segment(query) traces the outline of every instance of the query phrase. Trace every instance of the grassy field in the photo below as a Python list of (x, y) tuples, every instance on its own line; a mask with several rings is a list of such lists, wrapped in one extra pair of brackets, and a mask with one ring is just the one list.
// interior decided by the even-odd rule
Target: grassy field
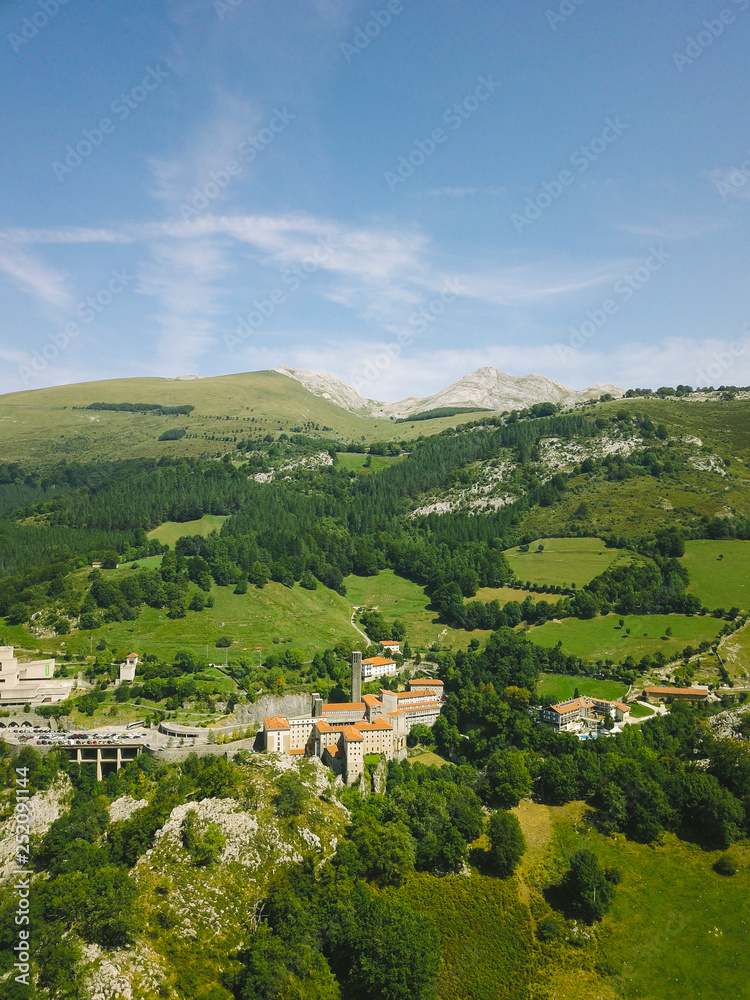
[[(363, 475), (377, 472), (403, 461), (406, 456), (379, 456), (375, 455), (369, 456), (365, 454), (340, 452), (337, 456), (339, 467), (347, 471), (356, 471)], [(365, 463), (368, 457), (372, 460), (370, 467), (365, 468)]]
[[(185, 522), (165, 522), (148, 533), (148, 537), (157, 539), (161, 544), (167, 544), (172, 548), (180, 537), (196, 535), (206, 536), (214, 531), (219, 532), (223, 524), (228, 518), (227, 516), (215, 515), (205, 515), (199, 519)], [(141, 560), (141, 565), (145, 565), (145, 560)]]
[[(394, 426), (388, 419), (358, 416), (321, 397), (311, 394), (296, 380), (271, 370), (183, 381), (158, 378), (128, 378), (17, 392), (0, 396), (0, 452), (4, 461), (35, 462), (56, 461), (64, 457), (81, 460), (185, 455), (208, 458), (236, 452), (236, 443), (243, 439), (299, 429), (346, 441), (389, 441), (417, 435), (430, 435), (477, 418), (476, 413)], [(82, 409), (93, 402), (143, 402), (167, 405), (192, 405), (196, 408), (187, 416), (163, 416), (111, 411), (89, 411)], [(158, 441), (161, 432), (174, 428), (184, 428), (188, 434), (178, 441)]]
[[(610, 838), (596, 832), (585, 818), (590, 811), (582, 802), (553, 808), (524, 800), (514, 812), (520, 821), (528, 846), (520, 867), (521, 880), (536, 899), (535, 912), (544, 913), (538, 889), (558, 878), (565, 860), (581, 849), (593, 850), (603, 865), (617, 867), (623, 875), (612, 907), (593, 938), (581, 947), (562, 946), (551, 968), (542, 966), (531, 995), (560, 1000), (585, 1000), (617, 998), (624, 1000), (714, 1000), (719, 997), (739, 1000), (747, 995), (748, 960), (746, 946), (747, 928), (750, 923), (750, 844), (735, 845), (731, 850), (740, 862), (740, 873), (730, 879), (713, 873), (712, 866), (721, 852), (712, 853), (667, 834), (662, 846), (652, 847), (628, 842), (621, 834)], [(559, 976), (561, 965), (567, 972)]]
[(632, 702), (631, 705), (630, 712), (631, 718), (647, 719), (656, 713), (652, 709), (640, 703)]
[(538, 695), (550, 695), (561, 701), (573, 698), (576, 687), (580, 695), (611, 700), (618, 700), (623, 698), (627, 692), (627, 686), (618, 681), (598, 680), (581, 676), (569, 676), (546, 674), (542, 674), (536, 688)]
[(721, 655), (731, 676), (739, 681), (741, 686), (745, 686), (750, 678), (750, 622), (725, 639), (720, 650)]
[(750, 541), (736, 540), (697, 540), (685, 542), (685, 554), (682, 560), (689, 572), (690, 580), (688, 591), (695, 594), (710, 610), (720, 607), (727, 609), (734, 606), (744, 609), (750, 608)]
[(611, 912), (605, 917), (600, 933), (600, 952), (612, 974), (606, 977), (623, 998), (662, 1000), (707, 1000), (747, 997), (749, 965), (747, 949), (747, 929), (750, 924), (750, 845), (736, 846), (731, 851), (742, 861), (740, 872), (730, 879), (716, 874), (711, 867), (722, 852), (711, 853), (668, 834), (662, 847), (655, 848), (627, 842), (621, 834), (609, 839), (590, 829), (585, 823), (575, 826), (564, 820), (555, 824), (554, 837), (555, 851), (569, 856), (581, 848), (591, 849), (603, 864), (618, 867), (623, 874)]
[[(606, 548), (602, 540), (595, 538), (548, 538), (537, 540), (530, 544), (528, 552), (521, 552), (518, 546), (505, 551), (506, 559), (518, 579), (540, 585), (571, 586), (574, 582), (577, 587), (581, 587), (606, 570), (613, 562), (630, 557), (619, 550)], [(544, 546), (543, 552), (536, 551), (540, 544)]]
[(583, 501), (590, 513), (584, 524), (589, 535), (607, 535), (611, 533), (637, 535), (670, 524), (681, 524), (692, 527), (701, 516), (721, 516), (729, 511), (745, 516), (750, 515), (750, 493), (745, 476), (731, 474), (723, 477), (711, 472), (697, 470), (686, 464), (681, 464), (679, 478), (659, 479), (646, 475), (623, 481), (612, 482), (580, 475), (572, 480), (559, 502), (550, 507), (535, 506), (521, 522), (521, 532), (538, 537), (554, 534), (562, 524), (580, 524), (572, 515)]
[[(654, 655), (659, 649), (668, 659), (681, 652), (686, 645), (698, 646), (702, 640), (711, 641), (719, 634), (722, 623), (711, 617), (669, 615), (623, 616), (625, 624), (621, 630), (618, 626), (620, 616), (613, 614), (586, 620), (570, 618), (559, 621), (551, 621), (529, 631), (528, 636), (531, 641), (547, 648), (554, 647), (560, 640), (564, 652), (591, 660), (606, 659), (621, 661), (629, 654), (638, 659), (647, 654)], [(672, 628), (672, 637), (664, 637), (666, 628)], [(630, 629), (632, 634), (626, 635), (626, 629)]]
[(421, 586), (397, 575), (391, 570), (383, 570), (377, 576), (369, 577), (350, 576), (344, 580), (347, 590), (347, 600), (354, 606), (375, 606), (389, 620), (396, 618), (403, 619), (406, 625), (408, 641), (412, 647), (420, 646), (425, 647), (438, 640), (441, 645), (466, 646), (472, 637), (483, 638), (491, 633), (480, 631), (470, 633), (450, 628), (438, 622), (436, 612), (426, 610), (430, 600)]
[(502, 605), (510, 601), (515, 601), (522, 603), (529, 596), (534, 604), (544, 599), (551, 603), (556, 603), (560, 598), (559, 594), (533, 592), (522, 589), (516, 589), (508, 587), (498, 588), (480, 588), (474, 597), (468, 600), (478, 600), (486, 603), (496, 599)]
[(331, 647), (341, 638), (358, 639), (350, 624), (351, 609), (348, 600), (318, 584), (318, 590), (308, 591), (296, 585), (292, 590), (272, 581), (261, 589), (250, 587), (246, 595), (235, 595), (232, 587), (212, 587), (215, 607), (199, 612), (189, 612), (185, 618), (173, 620), (166, 617), (165, 611), (144, 607), (136, 622), (119, 622), (88, 632), (42, 640), (45, 649), (89, 653), (91, 636), (94, 646), (101, 637), (122, 652), (149, 652), (168, 659), (177, 649), (188, 649), (205, 656), (208, 647), (208, 656), (218, 662), (224, 662), (224, 650), (215, 647), (216, 640), (225, 634), (234, 640), (227, 653), (230, 658), (238, 654), (253, 657), (259, 648), (264, 655), (274, 650), (300, 649), (308, 660), (316, 651)]
[(408, 751), (408, 761), (413, 764), (418, 762), (426, 766), (432, 766), (441, 767), (447, 765), (451, 767), (455, 765), (441, 757), (433, 751), (420, 748)]
[(533, 976), (536, 956), (529, 911), (519, 898), (516, 881), (491, 878), (480, 875), (450, 875), (440, 878), (424, 873), (413, 876), (395, 895), (434, 918), (441, 936), (444, 965), (438, 980), (438, 1000), (526, 1000), (530, 981)]
[[(333, 646), (338, 639), (360, 639), (350, 623), (353, 605), (376, 605), (387, 619), (401, 618), (406, 623), (408, 640), (413, 647), (427, 647), (437, 640), (441, 646), (466, 647), (471, 637), (485, 638), (491, 633), (478, 630), (471, 633), (446, 627), (437, 621), (436, 613), (426, 610), (429, 600), (422, 587), (385, 570), (376, 577), (350, 577), (346, 580), (347, 596), (343, 597), (319, 584), (316, 591), (308, 591), (297, 585), (291, 590), (273, 581), (261, 589), (250, 586), (246, 595), (235, 595), (232, 587), (212, 587), (215, 607), (198, 612), (189, 612), (184, 619), (169, 619), (164, 611), (144, 606), (136, 622), (112, 623), (95, 630), (36, 640), (24, 626), (4, 626), (0, 618), (0, 634), (20, 648), (30, 650), (43, 649), (51, 655), (87, 653), (101, 638), (124, 654), (132, 649), (168, 658), (179, 648), (189, 649), (223, 662), (225, 652), (215, 647), (216, 638), (227, 634), (233, 641), (227, 655), (254, 655), (259, 648), (263, 653), (290, 648), (300, 649), (308, 659), (317, 651)], [(102, 571), (115, 579), (131, 571), (126, 564), (117, 570)], [(89, 570), (79, 570), (73, 577), (82, 587)], [(138, 561), (144, 567), (159, 563), (161, 556)]]

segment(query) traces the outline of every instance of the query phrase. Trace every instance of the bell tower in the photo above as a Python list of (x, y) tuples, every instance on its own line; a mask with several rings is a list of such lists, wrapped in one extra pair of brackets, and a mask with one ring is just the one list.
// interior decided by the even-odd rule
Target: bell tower
[(351, 692), (351, 699), (352, 703), (357, 703), (361, 702), (362, 694), (362, 652), (354, 650), (352, 654)]

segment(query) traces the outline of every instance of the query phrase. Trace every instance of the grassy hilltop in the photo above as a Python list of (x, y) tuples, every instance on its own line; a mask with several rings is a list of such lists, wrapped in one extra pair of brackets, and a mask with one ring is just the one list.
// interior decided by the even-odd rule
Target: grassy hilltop
[[(161, 378), (127, 378), (24, 391), (0, 396), (0, 452), (4, 460), (28, 463), (66, 458), (82, 461), (124, 457), (137, 458), (181, 455), (208, 458), (234, 450), (237, 440), (296, 430), (353, 442), (401, 439), (416, 434), (430, 435), (477, 417), (471, 413), (395, 425), (390, 420), (358, 416), (308, 391), (298, 381), (271, 370), (181, 381)], [(141, 413), (85, 410), (88, 405), (95, 403), (148, 403), (169, 406), (193, 405), (190, 415), (160, 416)], [(172, 428), (185, 429), (187, 434), (178, 441), (158, 441), (160, 434)]]

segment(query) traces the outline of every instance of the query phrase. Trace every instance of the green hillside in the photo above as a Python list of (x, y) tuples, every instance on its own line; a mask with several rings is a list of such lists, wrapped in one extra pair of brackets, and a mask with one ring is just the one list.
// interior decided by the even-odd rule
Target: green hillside
[(750, 542), (746, 541), (726, 539), (721, 541), (699, 540), (687, 541), (684, 561), (690, 575), (689, 591), (696, 594), (709, 610), (722, 607), (726, 609), (736, 606), (746, 610), (750, 608)]
[(540, 585), (581, 587), (606, 570), (615, 562), (629, 558), (619, 550), (607, 548), (600, 538), (549, 538), (538, 539), (526, 546), (506, 550), (505, 555), (515, 575), (520, 581)]
[[(378, 441), (433, 434), (476, 418), (476, 413), (396, 425), (388, 420), (357, 416), (310, 392), (294, 379), (269, 370), (182, 381), (158, 378), (128, 378), (25, 391), (0, 396), (0, 454), (4, 460), (28, 463), (63, 458), (82, 460), (170, 456), (181, 455), (208, 458), (234, 451), (240, 439), (298, 431), (348, 442)], [(103, 410), (91, 411), (84, 408), (95, 402), (118, 403), (126, 402), (195, 407), (189, 415), (168, 416)], [(159, 441), (160, 434), (172, 428), (187, 430), (185, 436), (175, 441)]]
[(571, 618), (547, 623), (530, 631), (529, 638), (534, 642), (550, 649), (560, 642), (565, 652), (591, 660), (610, 659), (620, 662), (629, 654), (637, 659), (661, 651), (668, 660), (679, 654), (687, 644), (696, 647), (703, 641), (712, 642), (718, 634), (722, 623), (711, 617), (690, 617), (678, 615), (624, 615), (624, 627), (619, 626), (620, 615), (614, 614), (586, 620)]

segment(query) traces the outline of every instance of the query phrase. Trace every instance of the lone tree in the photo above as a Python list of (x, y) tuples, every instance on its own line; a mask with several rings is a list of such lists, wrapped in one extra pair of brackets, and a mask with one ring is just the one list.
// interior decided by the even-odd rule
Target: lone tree
[(591, 850), (580, 850), (573, 858), (561, 885), (561, 889), (565, 899), (565, 907), (571, 916), (591, 925), (602, 918), (610, 907), (614, 896), (614, 887), (607, 877), (605, 870)]
[(526, 842), (518, 820), (513, 814), (503, 811), (499, 811), (490, 817), (488, 832), (490, 843), (489, 858), (492, 869), (501, 877), (508, 877), (513, 873), (526, 849)]

